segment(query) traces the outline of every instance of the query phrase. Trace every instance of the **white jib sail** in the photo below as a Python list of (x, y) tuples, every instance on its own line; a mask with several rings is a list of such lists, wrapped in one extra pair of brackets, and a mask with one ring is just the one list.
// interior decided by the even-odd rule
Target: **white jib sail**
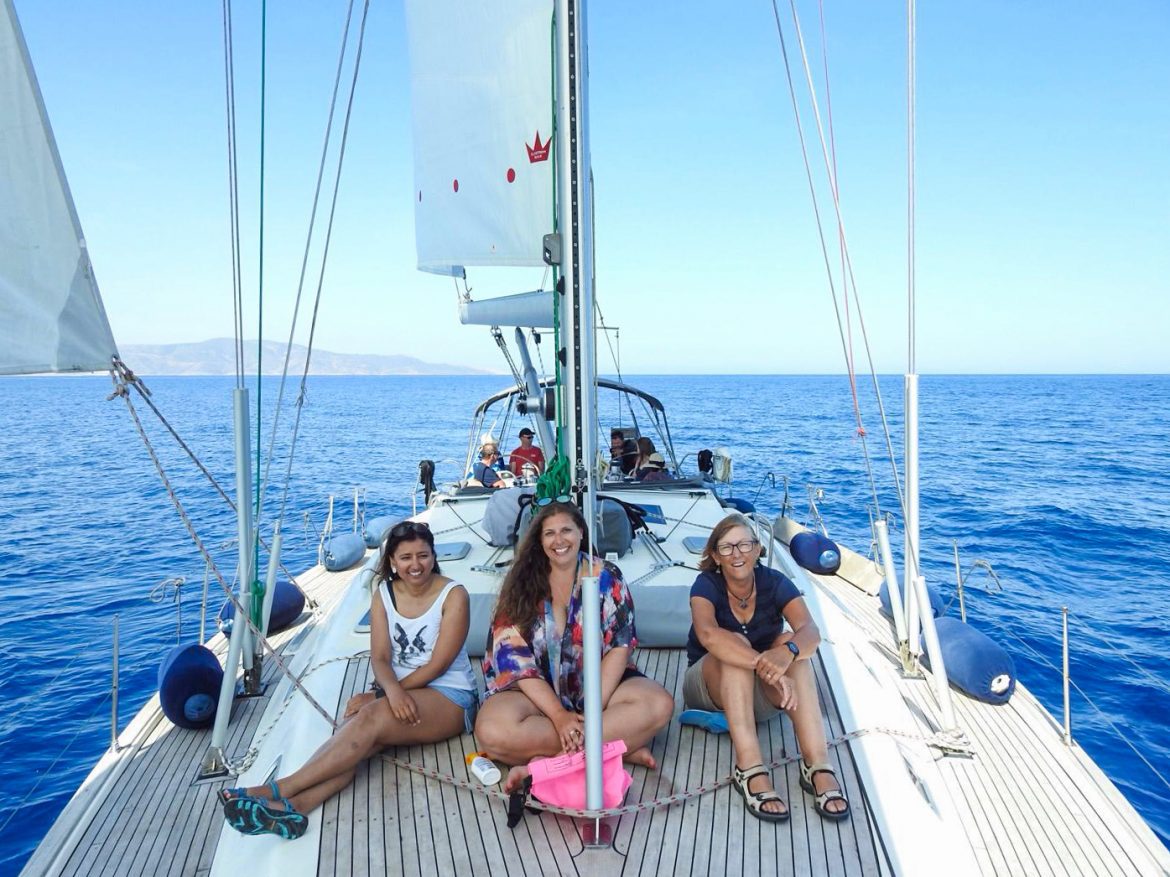
[(88, 257), (86, 247), (12, 1), (0, 0), (0, 374), (107, 370), (116, 348)]
[(553, 185), (552, 0), (515, 0), (470, 3), (453, 0), (408, 0), (406, 7), (411, 63), (415, 182), (416, 241), (419, 270), (457, 275), (465, 265), (543, 266), (542, 236), (553, 230)]

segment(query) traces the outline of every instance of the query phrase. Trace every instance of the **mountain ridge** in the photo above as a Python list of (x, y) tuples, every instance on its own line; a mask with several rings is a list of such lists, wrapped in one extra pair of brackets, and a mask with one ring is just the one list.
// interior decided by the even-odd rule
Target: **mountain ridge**
[[(235, 374), (235, 342), (229, 338), (216, 338), (203, 341), (167, 344), (129, 344), (121, 346), (121, 356), (130, 368), (141, 375), (163, 375), (214, 376)], [(449, 363), (433, 363), (402, 354), (363, 354), (345, 353), (316, 349), (312, 355), (309, 374), (314, 375), (484, 375), (496, 372)], [(263, 344), (263, 375), (279, 375), (284, 367), (285, 343), (265, 340)], [(303, 373), (307, 352), (305, 345), (293, 344), (289, 365), (290, 375)], [(255, 339), (244, 342), (245, 374), (256, 374), (256, 343)]]

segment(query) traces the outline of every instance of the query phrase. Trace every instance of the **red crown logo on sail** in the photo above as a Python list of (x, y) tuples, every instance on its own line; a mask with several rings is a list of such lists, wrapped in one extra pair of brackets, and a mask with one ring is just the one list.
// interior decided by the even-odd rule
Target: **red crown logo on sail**
[(551, 143), (551, 137), (542, 144), (537, 130), (533, 146), (525, 143), (530, 163), (542, 162), (548, 160)]

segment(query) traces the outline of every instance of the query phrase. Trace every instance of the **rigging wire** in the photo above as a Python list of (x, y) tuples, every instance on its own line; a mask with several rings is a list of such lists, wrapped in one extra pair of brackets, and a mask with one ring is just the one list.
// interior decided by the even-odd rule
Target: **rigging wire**
[(243, 349), (242, 298), (238, 177), (234, 72), (234, 53), (231, 0), (223, 0), (223, 12), (225, 79), (225, 102), (227, 137), (229, 202), (233, 315), (234, 352), (236, 383), (237, 388), (243, 387), (244, 356)]
[(330, 246), (340, 184), (357, 81), (360, 70), (370, 0), (365, 0), (359, 30), (352, 75), (343, 123), (330, 206), (317, 282), (304, 366), (301, 379), (285, 477), (285, 484), (281, 499), (278, 521), (283, 520), (288, 496), (293, 462), (313, 349), (313, 345)]
[[(274, 412), (263, 479), (260, 486), (258, 508), (263, 510), (263, 500), (269, 484), (271, 467), (275, 454), (275, 445), (283, 404), (295, 335), (301, 304), (314, 232), (330, 142), (334, 127), (334, 119), (352, 19), (354, 0), (350, 0), (347, 11), (321, 154), (298, 281), (291, 322)], [(284, 506), (282, 502), (278, 524), (282, 523)], [(287, 493), (288, 485), (287, 480), (284, 489)]]
[[(856, 283), (835, 184), (830, 187), (833, 194), (839, 233), (844, 246), (848, 277), (854, 291), (854, 300), (883, 429), (888, 458), (890, 462), (894, 486), (902, 516), (906, 516), (906, 503), (897, 466), (888, 419), (878, 380), (871, 347), (856, 290)], [(837, 317), (843, 350), (848, 358), (848, 350), (825, 240), (820, 211), (808, 155), (807, 144), (801, 122), (789, 57), (777, 6), (774, 0), (772, 4), (778, 37), (780, 42), (795, 120), (807, 177), (831, 295)], [(790, 5), (795, 22), (809, 88), (813, 96), (812, 104), (827, 172), (835, 180), (826, 145), (805, 48), (794, 3), (790, 0)], [(906, 548), (911, 557), (917, 559), (917, 546), (912, 543), (912, 538), (907, 538)]]
[[(181, 449), (195, 465), (228, 506), (231, 512), (236, 513), (236, 504), (191, 448), (179, 434), (155, 404), (150, 393), (141, 380), (121, 360), (116, 358), (113, 363), (113, 372), (116, 376), (116, 390), (108, 396), (108, 400), (129, 392), (124, 387), (132, 386)], [(305, 593), (296, 582), (294, 574), (281, 561), (280, 568), (288, 577), (293, 585)], [(150, 449), (144, 430), (140, 430), (144, 441)], [(312, 598), (305, 594), (306, 598), (312, 605), (316, 605)], [(260, 544), (267, 549), (269, 547), (260, 537)]]

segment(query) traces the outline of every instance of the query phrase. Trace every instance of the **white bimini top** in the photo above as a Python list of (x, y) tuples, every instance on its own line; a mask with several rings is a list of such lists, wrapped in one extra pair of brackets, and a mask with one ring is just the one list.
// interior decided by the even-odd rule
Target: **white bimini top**
[[(438, 638), (443, 605), (451, 590), (461, 585), (452, 580), (446, 586), (422, 615), (412, 618), (398, 613), (386, 582), (379, 583), (379, 592), (386, 610), (392, 647), (391, 669), (399, 679), (429, 663)], [(431, 681), (428, 685), (475, 691), (477, 687), (468, 656), (465, 649), (461, 648), (453, 661), (443, 674)]]

